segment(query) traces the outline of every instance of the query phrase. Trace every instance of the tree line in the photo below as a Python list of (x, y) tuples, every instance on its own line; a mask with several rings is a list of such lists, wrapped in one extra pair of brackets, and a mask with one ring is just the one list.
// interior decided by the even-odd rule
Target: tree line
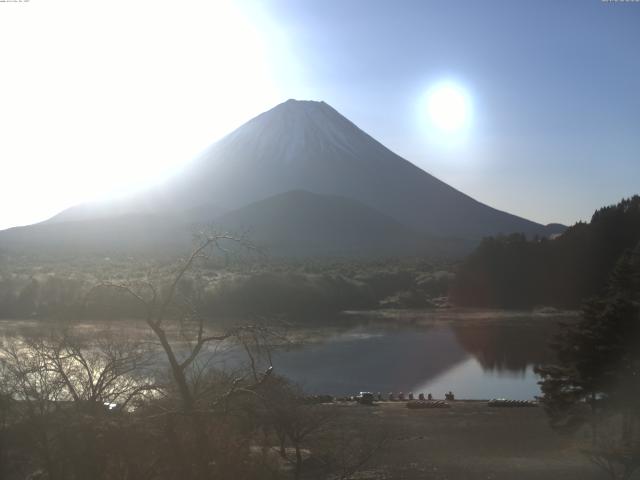
[[(208, 314), (240, 317), (250, 315), (286, 315), (301, 318), (332, 314), (349, 309), (373, 309), (390, 304), (402, 307), (428, 307), (431, 299), (446, 296), (453, 275), (442, 266), (414, 259), (401, 262), (360, 263), (350, 262), (335, 264), (328, 262), (295, 265), (280, 261), (276, 263), (240, 268), (234, 265), (220, 266), (204, 262), (199, 267), (200, 276), (197, 282), (191, 278), (184, 278), (178, 287), (186, 294), (198, 296), (201, 302), (200, 308)], [(172, 273), (166, 269), (166, 263), (130, 261), (125, 265), (96, 258), (81, 266), (70, 267), (60, 263), (50, 263), (43, 266), (37, 261), (27, 262), (5, 261), (5, 265), (0, 264), (0, 319), (66, 319), (73, 318), (86, 320), (143, 318), (144, 314), (139, 303), (121, 291), (104, 289), (93, 292), (91, 304), (85, 301), (87, 293), (104, 280), (142, 278), (151, 271), (163, 283), (170, 283)]]
[(530, 240), (520, 234), (486, 238), (472, 254), (461, 263), (452, 286), (451, 296), (458, 305), (506, 308), (528, 308), (543, 305), (571, 308), (579, 307), (583, 300), (601, 293), (612, 269), (625, 250), (635, 248), (640, 242), (640, 196), (636, 195), (617, 204), (599, 209), (593, 215), (589, 223), (579, 222), (554, 239), (538, 238)]

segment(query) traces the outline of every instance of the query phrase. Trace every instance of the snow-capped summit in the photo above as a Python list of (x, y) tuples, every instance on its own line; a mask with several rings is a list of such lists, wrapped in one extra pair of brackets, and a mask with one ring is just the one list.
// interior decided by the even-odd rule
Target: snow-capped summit
[(323, 101), (301, 101), (290, 99), (266, 112), (259, 115), (215, 144), (208, 155), (210, 162), (213, 156), (224, 161), (223, 155), (216, 155), (216, 151), (229, 151), (252, 148), (252, 152), (245, 151), (244, 154), (251, 157), (253, 161), (258, 162), (262, 159), (281, 162), (285, 165), (292, 162), (312, 161), (307, 152), (323, 152), (323, 159), (328, 160), (335, 154), (343, 153), (357, 155), (358, 149), (362, 147), (362, 131), (352, 123)]

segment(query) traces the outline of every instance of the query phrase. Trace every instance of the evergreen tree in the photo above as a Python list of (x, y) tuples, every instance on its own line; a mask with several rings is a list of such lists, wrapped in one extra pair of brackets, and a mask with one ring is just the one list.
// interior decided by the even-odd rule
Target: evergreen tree
[(634, 251), (626, 251), (620, 258), (611, 274), (607, 287), (601, 296), (586, 302), (581, 320), (573, 325), (564, 325), (553, 346), (557, 355), (557, 364), (538, 368), (537, 373), (541, 376), (542, 402), (549, 416), (553, 427), (570, 431), (589, 423), (592, 429), (592, 445), (584, 452), (597, 464), (604, 467), (614, 479), (628, 478), (640, 464), (640, 409), (638, 400), (640, 396), (640, 242)]
[(640, 196), (636, 195), (617, 204), (597, 210), (589, 223), (577, 223), (555, 239), (536, 239), (528, 240), (522, 235), (512, 235), (485, 239), (479, 246), (459, 267), (451, 293), (454, 301), (459, 305), (511, 308), (529, 308), (538, 305), (552, 305), (560, 307), (577, 308), (585, 298), (601, 294), (612, 269), (625, 250), (633, 248), (640, 240)]

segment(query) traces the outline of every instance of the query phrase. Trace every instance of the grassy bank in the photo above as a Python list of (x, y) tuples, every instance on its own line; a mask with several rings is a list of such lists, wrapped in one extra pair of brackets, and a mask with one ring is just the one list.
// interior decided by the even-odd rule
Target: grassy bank
[(549, 479), (584, 480), (601, 478), (600, 473), (585, 458), (571, 439), (563, 437), (552, 431), (542, 408), (492, 408), (482, 401), (454, 401), (448, 409), (409, 410), (403, 402), (382, 402), (371, 407), (354, 404), (337, 404), (333, 407), (342, 410), (344, 420), (363, 427), (374, 424), (385, 429), (390, 437), (388, 447), (374, 458), (360, 478), (377, 479), (399, 479), (476, 480)]

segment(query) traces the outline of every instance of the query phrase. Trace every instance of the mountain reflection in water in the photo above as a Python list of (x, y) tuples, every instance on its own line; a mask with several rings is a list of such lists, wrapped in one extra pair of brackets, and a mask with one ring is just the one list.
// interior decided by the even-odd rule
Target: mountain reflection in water
[(532, 366), (549, 361), (550, 355), (546, 345), (551, 328), (537, 325), (517, 326), (494, 325), (454, 326), (443, 325), (427, 327), (382, 327), (362, 326), (336, 334), (315, 343), (306, 344), (275, 352), (273, 361), (276, 371), (299, 383), (310, 393), (326, 393), (336, 395), (347, 395), (359, 391), (433, 393), (436, 398), (440, 398), (450, 389), (460, 398), (481, 398), (506, 397), (516, 399), (530, 399), (540, 393)]

